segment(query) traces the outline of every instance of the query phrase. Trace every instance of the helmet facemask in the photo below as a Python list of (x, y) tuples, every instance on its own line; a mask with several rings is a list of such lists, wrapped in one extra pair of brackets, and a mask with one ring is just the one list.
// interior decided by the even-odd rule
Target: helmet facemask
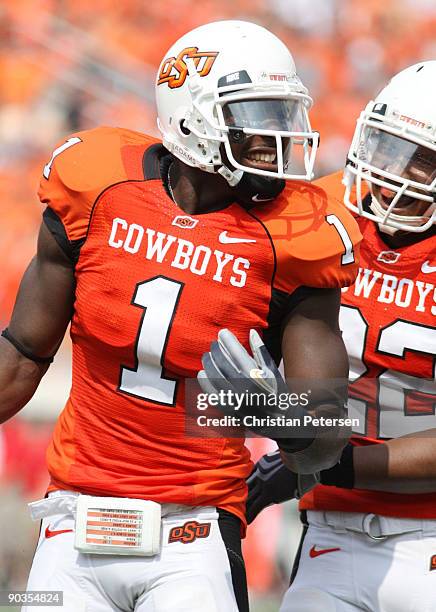
[(280, 89), (256, 87), (251, 86), (237, 91), (219, 92), (219, 97), (215, 99), (215, 109), (224, 142), (225, 156), (233, 168), (240, 171), (271, 178), (295, 180), (310, 180), (313, 176), (313, 171), (319, 136), (311, 129), (307, 111), (312, 102), (307, 93), (293, 90), (285, 86)]
[[(344, 199), (347, 206), (359, 214), (378, 222), (380, 229), (386, 233), (393, 235), (399, 230), (418, 233), (424, 232), (432, 226), (436, 218), (436, 142), (432, 142), (417, 130), (408, 129), (393, 119), (389, 120), (373, 110), (379, 106), (370, 103), (357, 122), (355, 134), (351, 145), (344, 177), (346, 188)], [(363, 201), (367, 185), (371, 194), (371, 203), (369, 209), (364, 208)], [(355, 200), (350, 196), (354, 182), (356, 191)]]
[[(227, 87), (219, 88), (214, 92), (207, 92), (197, 86), (199, 77), (195, 71), (189, 78), (188, 84), (192, 98), (192, 108), (180, 121), (180, 129), (187, 139), (195, 139), (202, 169), (222, 174), (232, 187), (238, 183), (244, 172), (280, 179), (309, 180), (313, 178), (313, 171), (319, 139), (319, 134), (311, 129), (307, 109), (312, 105), (312, 99), (305, 93), (284, 86), (278, 90), (271, 88), (254, 88), (252, 84), (238, 87), (237, 91)], [(243, 160), (237, 159), (233, 150), (234, 146), (247, 142), (252, 136), (260, 136), (267, 140), (276, 168), (257, 168), (243, 163)], [(223, 145), (226, 159), (223, 159), (221, 145)], [(296, 152), (300, 152), (299, 159)]]

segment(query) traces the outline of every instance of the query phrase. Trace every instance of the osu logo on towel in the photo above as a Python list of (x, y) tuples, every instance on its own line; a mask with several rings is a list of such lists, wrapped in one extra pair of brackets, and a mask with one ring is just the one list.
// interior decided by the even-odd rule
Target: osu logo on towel
[(197, 47), (187, 47), (181, 51), (177, 57), (166, 58), (163, 62), (161, 68), (158, 78), (157, 85), (168, 83), (169, 88), (177, 88), (183, 85), (188, 74), (188, 68), (185, 62), (185, 58), (192, 58), (200, 78), (208, 75), (219, 52), (200, 52)]
[(199, 523), (196, 521), (188, 521), (182, 526), (172, 528), (170, 532), (168, 542), (171, 543), (179, 541), (183, 543), (190, 543), (194, 541), (198, 538), (205, 538), (209, 537), (211, 524), (209, 523)]

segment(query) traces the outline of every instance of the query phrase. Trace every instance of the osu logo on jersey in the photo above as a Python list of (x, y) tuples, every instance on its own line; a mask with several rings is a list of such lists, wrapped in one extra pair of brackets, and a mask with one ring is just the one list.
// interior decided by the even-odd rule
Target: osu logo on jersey
[(181, 51), (177, 57), (166, 58), (163, 62), (158, 78), (157, 86), (166, 83), (171, 88), (177, 88), (183, 85), (188, 74), (188, 69), (184, 58), (190, 58), (192, 59), (200, 77), (208, 76), (217, 56), (219, 52), (200, 52), (197, 47), (187, 47)]
[(182, 526), (172, 528), (170, 532), (168, 542), (171, 543), (179, 541), (183, 543), (190, 543), (194, 541), (198, 538), (205, 538), (209, 537), (211, 524), (209, 523), (199, 523), (196, 521), (188, 521)]
[(194, 218), (188, 216), (178, 215), (173, 220), (171, 224), (182, 228), (186, 228), (190, 229), (196, 226), (198, 222), (198, 219), (192, 219)]
[(377, 260), (386, 263), (394, 264), (395, 263), (400, 259), (401, 254), (394, 251), (381, 251), (377, 257)]

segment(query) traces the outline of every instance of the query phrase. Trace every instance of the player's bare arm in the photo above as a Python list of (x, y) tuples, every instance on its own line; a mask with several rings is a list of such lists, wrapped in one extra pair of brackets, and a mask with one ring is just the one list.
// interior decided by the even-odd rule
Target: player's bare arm
[(382, 444), (358, 447), (354, 448), (353, 455), (355, 487), (363, 489), (400, 493), (419, 493), (436, 492), (436, 429), (413, 433), (400, 438), (390, 440)]
[[(313, 292), (295, 307), (285, 325), (282, 341), (282, 352), (286, 379), (292, 381), (293, 391), (300, 393), (310, 388), (310, 400), (309, 411), (316, 417), (323, 416), (337, 418), (344, 418), (347, 389), (348, 367), (348, 358), (338, 325), (338, 318), (340, 303), (340, 289), (322, 289)], [(297, 453), (282, 453), (283, 460), (290, 469), (299, 472), (308, 473), (332, 466), (337, 462), (351, 432), (342, 426), (328, 430), (324, 428), (318, 431), (313, 441), (303, 450)]]
[(74, 276), (71, 264), (45, 225), (42, 224), (39, 232), (37, 252), (23, 276), (11, 320), (8, 326), (8, 338), (0, 336), (0, 421), (4, 422), (20, 410), (32, 397), (49, 366), (48, 358), (52, 357), (57, 350), (71, 317), (74, 292)]
[[(323, 289), (312, 293), (297, 305), (285, 325), (282, 342), (285, 377), (309, 382), (328, 379), (346, 379), (348, 375), (348, 359), (346, 351), (338, 325), (338, 318), (340, 302), (340, 289)], [(323, 400), (322, 390), (318, 390), (320, 394), (318, 398), (313, 398), (314, 402)]]

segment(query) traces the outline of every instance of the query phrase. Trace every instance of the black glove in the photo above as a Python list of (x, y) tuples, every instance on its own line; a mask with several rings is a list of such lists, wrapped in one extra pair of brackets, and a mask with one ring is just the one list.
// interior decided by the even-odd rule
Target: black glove
[(295, 498), (299, 499), (301, 496), (312, 488), (319, 482), (319, 474), (309, 475), (298, 475), (288, 469), (282, 462), (279, 450), (265, 455), (255, 464), (252, 474), (247, 478), (248, 494), (246, 508), (246, 518), (249, 525), (263, 509), (271, 505), (280, 503)]

